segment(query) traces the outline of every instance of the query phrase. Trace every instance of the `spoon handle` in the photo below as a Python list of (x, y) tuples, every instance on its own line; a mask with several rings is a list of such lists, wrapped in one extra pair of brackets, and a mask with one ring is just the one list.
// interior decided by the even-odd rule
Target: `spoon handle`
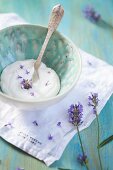
[(54, 6), (52, 10), (52, 12), (48, 26), (48, 31), (44, 42), (42, 46), (41, 50), (37, 59), (35, 63), (34, 62), (34, 67), (37, 72), (39, 67), (44, 53), (50, 38), (51, 38), (51, 37), (53, 33), (56, 29), (60, 22), (63, 16), (64, 12), (64, 11), (63, 7), (59, 4), (55, 6)]

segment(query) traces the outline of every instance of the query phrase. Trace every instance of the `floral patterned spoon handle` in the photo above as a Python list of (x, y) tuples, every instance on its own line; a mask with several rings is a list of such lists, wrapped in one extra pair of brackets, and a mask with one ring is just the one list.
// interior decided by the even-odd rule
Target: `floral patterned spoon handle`
[(52, 12), (48, 26), (48, 31), (44, 42), (42, 46), (41, 50), (37, 59), (35, 63), (34, 62), (34, 67), (33, 82), (34, 82), (39, 78), (38, 73), (38, 69), (39, 67), (44, 53), (50, 38), (51, 38), (51, 37), (53, 33), (56, 29), (60, 22), (63, 16), (64, 12), (64, 11), (63, 7), (59, 4), (55, 6), (54, 6), (52, 10)]

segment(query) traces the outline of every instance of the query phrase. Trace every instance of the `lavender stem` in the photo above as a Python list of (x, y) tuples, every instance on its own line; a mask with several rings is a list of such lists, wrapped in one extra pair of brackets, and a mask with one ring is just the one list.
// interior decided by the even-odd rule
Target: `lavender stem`
[[(97, 146), (99, 146), (100, 142), (100, 128), (98, 116), (97, 112), (95, 113), (96, 115), (97, 124), (98, 128), (97, 126), (98, 130), (98, 141), (96, 142), (98, 142)], [(100, 164), (100, 166), (101, 170), (103, 170), (101, 158), (100, 151), (99, 147), (97, 147), (99, 160)]]
[[(75, 127), (77, 127), (77, 131), (80, 143), (83, 156), (85, 155), (85, 154), (82, 142), (79, 129), (78, 125)], [(89, 170), (89, 168), (86, 162), (84, 162), (85, 166), (86, 166), (87, 170)]]

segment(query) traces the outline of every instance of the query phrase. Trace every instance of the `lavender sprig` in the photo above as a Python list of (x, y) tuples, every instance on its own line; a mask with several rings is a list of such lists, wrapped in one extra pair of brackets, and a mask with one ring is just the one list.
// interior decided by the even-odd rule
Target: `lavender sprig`
[[(77, 103), (79, 104), (72, 104), (68, 110), (69, 122), (74, 125), (77, 129), (78, 137), (80, 142), (82, 153), (82, 158), (84, 158), (86, 157), (86, 159), (85, 159), (82, 159), (82, 163), (86, 166), (87, 170), (89, 170), (87, 163), (87, 161), (86, 160), (87, 158), (86, 154), (85, 154), (81, 138), (80, 134), (79, 127), (83, 122), (82, 120), (83, 112), (83, 107), (81, 103)], [(78, 158), (77, 159), (78, 161)], [(80, 164), (80, 161), (79, 162)]]
[(101, 15), (95, 11), (95, 10), (92, 6), (88, 5), (83, 9), (83, 13), (85, 17), (86, 18), (92, 22), (96, 22), (95, 23), (99, 21), (101, 17)]
[[(95, 113), (97, 122), (98, 130), (98, 132), (97, 130), (98, 134), (98, 147), (100, 143), (100, 126), (97, 112), (97, 109), (99, 101), (98, 97), (98, 93), (91, 93), (91, 94), (88, 98), (88, 104), (91, 108), (92, 106), (93, 112), (94, 115)], [(100, 165), (101, 170), (103, 170), (101, 158), (100, 149), (101, 148), (97, 147), (98, 150), (98, 154)]]
[(97, 112), (97, 107), (99, 102), (98, 95), (97, 93), (91, 93), (90, 97), (89, 95), (88, 98), (88, 106), (91, 106), (93, 109), (93, 113), (96, 114)]
[(83, 107), (79, 102), (77, 106), (77, 104), (74, 105), (73, 103), (68, 110), (69, 120), (69, 122), (73, 124), (74, 126), (78, 126), (82, 124), (82, 120), (83, 112), (82, 114), (83, 110)]

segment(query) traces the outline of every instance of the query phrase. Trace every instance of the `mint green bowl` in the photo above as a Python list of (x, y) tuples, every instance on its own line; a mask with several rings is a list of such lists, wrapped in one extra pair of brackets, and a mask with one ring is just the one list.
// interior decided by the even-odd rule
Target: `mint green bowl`
[[(50, 40), (44, 55), (43, 58), (43, 62), (49, 67), (53, 68), (56, 72), (60, 78), (61, 84), (61, 88), (59, 93), (57, 96), (46, 99), (35, 101), (27, 101), (27, 99), (23, 100), (16, 98), (11, 97), (5, 94), (1, 91), (0, 92), (0, 97), (1, 101), (6, 102), (4, 103), (12, 104), (20, 108), (29, 109), (35, 108), (37, 109), (41, 109), (49, 106), (58, 102), (68, 94), (70, 90), (74, 87), (80, 75), (81, 69), (81, 58), (79, 52), (79, 51), (75, 45), (68, 39), (58, 32), (55, 32)], [(0, 74), (1, 74), (4, 68), (8, 65), (18, 60), (22, 60), (29, 59), (33, 58), (36, 59), (39, 53), (47, 32), (47, 28), (41, 26), (24, 24), (25, 25), (19, 25), (8, 27), (0, 31)]]

